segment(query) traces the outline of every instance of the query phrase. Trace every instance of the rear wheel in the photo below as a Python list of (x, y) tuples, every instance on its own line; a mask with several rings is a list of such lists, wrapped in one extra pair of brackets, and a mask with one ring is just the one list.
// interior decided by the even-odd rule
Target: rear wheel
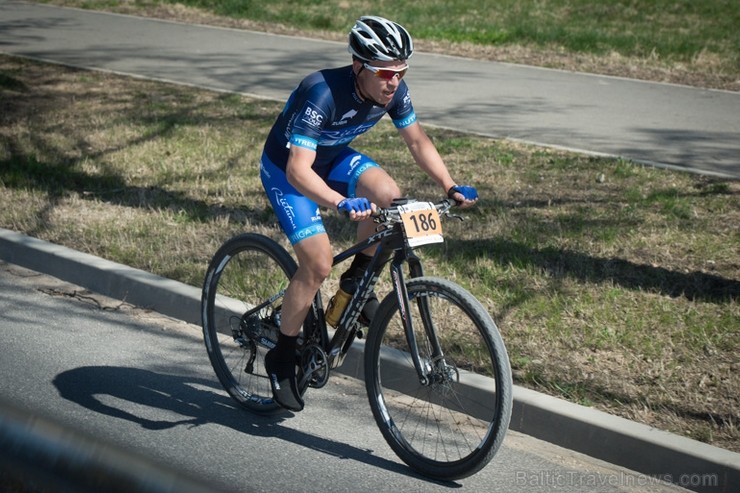
[(423, 375), (421, 380), (414, 365), (395, 293), (385, 298), (372, 321), (365, 350), (365, 378), (370, 405), (377, 423), (386, 440), (398, 456), (410, 466), (426, 476), (447, 480), (463, 478), (480, 470), (490, 461), (501, 445), (509, 424), (512, 402), (512, 379), (507, 353), (496, 325), (480, 303), (468, 292), (459, 286), (443, 279), (420, 277), (407, 282), (410, 309)]
[(281, 297), (273, 298), (285, 289), (297, 268), (296, 262), (284, 248), (270, 238), (256, 234), (244, 234), (235, 237), (224, 243), (214, 256), (207, 271), (202, 294), (202, 323), (205, 342), (212, 366), (221, 383), (230, 396), (246, 409), (259, 413), (270, 413), (281, 409), (273, 400), (269, 380), (264, 367), (264, 355), (277, 342)]

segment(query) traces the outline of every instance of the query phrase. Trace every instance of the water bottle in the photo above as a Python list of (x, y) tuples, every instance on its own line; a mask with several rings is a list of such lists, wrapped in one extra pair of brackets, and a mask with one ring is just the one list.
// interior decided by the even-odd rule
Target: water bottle
[(354, 292), (354, 282), (350, 279), (346, 279), (341, 282), (337, 292), (331, 299), (328, 306), (325, 317), (327, 323), (336, 328), (343, 313), (352, 297), (352, 293)]

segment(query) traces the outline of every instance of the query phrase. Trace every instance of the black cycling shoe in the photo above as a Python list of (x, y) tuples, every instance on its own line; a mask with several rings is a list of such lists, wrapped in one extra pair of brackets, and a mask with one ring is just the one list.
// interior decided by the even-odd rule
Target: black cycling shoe
[(295, 363), (277, 360), (275, 350), (269, 350), (265, 356), (265, 366), (271, 385), (274, 401), (284, 408), (296, 412), (303, 410), (304, 406), (304, 402), (298, 390), (295, 371)]

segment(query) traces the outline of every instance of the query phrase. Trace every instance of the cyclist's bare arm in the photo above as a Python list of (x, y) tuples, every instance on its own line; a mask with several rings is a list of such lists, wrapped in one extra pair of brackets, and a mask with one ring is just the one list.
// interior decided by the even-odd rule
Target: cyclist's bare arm
[[(415, 122), (416, 123), (404, 128), (398, 130), (407, 145), (417, 165), (427, 173), (436, 183), (442, 187), (445, 193), (457, 184), (452, 178), (442, 158), (433, 143), (419, 123)], [(461, 195), (456, 193), (455, 198), (463, 208), (473, 205), (476, 202), (467, 200)]]
[(312, 167), (316, 157), (316, 151), (295, 145), (291, 147), (288, 160), (286, 167), (286, 175), (288, 182), (304, 195), (313, 200), (324, 207), (333, 208), (345, 197), (333, 190), (313, 171)]
[(421, 126), (418, 121), (410, 126), (400, 129), (399, 132), (407, 145), (417, 165), (425, 171), (446, 192), (448, 189), (456, 184), (449, 174), (447, 168), (433, 143)]

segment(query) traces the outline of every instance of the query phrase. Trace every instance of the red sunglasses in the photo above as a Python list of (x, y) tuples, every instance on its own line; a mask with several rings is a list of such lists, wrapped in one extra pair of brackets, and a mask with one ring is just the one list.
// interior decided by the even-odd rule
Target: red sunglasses
[(377, 67), (372, 66), (367, 63), (363, 63), (363, 67), (372, 72), (375, 76), (384, 80), (388, 81), (392, 80), (396, 75), (399, 80), (403, 78), (408, 69), (408, 65), (407, 65), (400, 69), (383, 68)]

